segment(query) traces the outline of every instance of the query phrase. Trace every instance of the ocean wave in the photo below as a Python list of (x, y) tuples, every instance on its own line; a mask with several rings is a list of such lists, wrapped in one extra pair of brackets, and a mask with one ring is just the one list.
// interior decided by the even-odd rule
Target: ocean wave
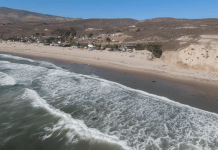
[(11, 63), (3, 63), (3, 65), (1, 60), (0, 62), (0, 71), (4, 71), (10, 76), (14, 78), (18, 84), (30, 85), (35, 80), (39, 77), (40, 79), (41, 77), (41, 76), (47, 72), (48, 68), (43, 67), (39, 66), (35, 66), (27, 64)]
[(0, 58), (7, 58), (17, 60), (25, 60), (30, 62), (34, 62), (34, 60), (21, 57), (17, 56), (15, 56), (7, 54), (0, 54)]
[(45, 126), (45, 130), (50, 133), (46, 135), (42, 139), (50, 138), (48, 137), (52, 136), (53, 132), (57, 131), (61, 132), (61, 130), (68, 130), (67, 134), (65, 135), (67, 136), (69, 140), (67, 144), (75, 144), (80, 142), (81, 141), (88, 141), (90, 148), (88, 149), (92, 149), (92, 147), (102, 147), (102, 148), (107, 145), (108, 148), (104, 148), (109, 150), (111, 148), (119, 150), (125, 150), (130, 149), (126, 146), (125, 142), (119, 140), (117, 137), (104, 134), (95, 129), (89, 128), (82, 122), (84, 121), (77, 120), (72, 118), (71, 115), (61, 111), (49, 105), (44, 99), (40, 97), (36, 91), (30, 89), (26, 89), (22, 97), (25, 98), (29, 98), (33, 100), (33, 103), (32, 103), (34, 107), (41, 107), (43, 108), (53, 115), (60, 118), (59, 122), (51, 129), (52, 128), (46, 128)]
[[(218, 149), (218, 115), (214, 113), (208, 112), (179, 103), (164, 97), (159, 96), (142, 91), (130, 88), (115, 82), (105, 80), (95, 76), (84, 75), (71, 72), (49, 64), (45, 63), (44, 68), (40, 63), (36, 66), (21, 64), (11, 64), (2, 65), (2, 69), (10, 69), (10, 75), (17, 80), (17, 82), (27, 83), (37, 82), (37, 89), (43, 97), (42, 99), (35, 90), (26, 89), (23, 96), (32, 99), (34, 107), (40, 107), (46, 110), (51, 114), (60, 118), (59, 122), (51, 128), (44, 128), (47, 133), (43, 138), (50, 138), (56, 132), (65, 132), (69, 142), (68, 144), (75, 144), (82, 140), (99, 145), (103, 143), (110, 145), (124, 147), (128, 149), (127, 145), (133, 149), (141, 150), (142, 149), (178, 149), (201, 150), (205, 149), (212, 150)], [(67, 114), (64, 109), (71, 110)], [(127, 144), (121, 141), (127, 141)]]
[(133, 149), (147, 149), (151, 148), (160, 149), (171, 149), (175, 148), (182, 149), (194, 149), (198, 150), (218, 148), (218, 138), (218, 115), (214, 113), (208, 112), (182, 104), (173, 101), (165, 97), (155, 95), (142, 91), (129, 88), (118, 83), (90, 76), (72, 73), (64, 70), (49, 70), (46, 75), (41, 81), (42, 85), (42, 89), (46, 94), (50, 100), (54, 102), (58, 99), (64, 99), (64, 101), (56, 102), (60, 104), (55, 106), (63, 108), (71, 106), (77, 108), (72, 114), (82, 119), (91, 127), (98, 128), (101, 132), (116, 136), (123, 140), (127, 140)]
[(0, 72), (0, 84), (1, 86), (10, 85), (15, 85), (16, 84), (16, 80), (12, 77), (7, 74)]

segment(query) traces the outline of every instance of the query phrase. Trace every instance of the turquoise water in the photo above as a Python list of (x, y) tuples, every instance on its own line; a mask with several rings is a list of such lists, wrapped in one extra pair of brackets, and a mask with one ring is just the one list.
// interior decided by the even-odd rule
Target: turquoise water
[(218, 115), (175, 102), (166, 98), (144, 92), (139, 90), (135, 90), (114, 82), (108, 81), (95, 76), (84, 75), (71, 72), (46, 61), (39, 61), (0, 53), (0, 149), (26, 149), (31, 150), (56, 149), (101, 150), (122, 150), (131, 149), (138, 150), (151, 149), (160, 150), (164, 149), (175, 150), (214, 150), (218, 149)]

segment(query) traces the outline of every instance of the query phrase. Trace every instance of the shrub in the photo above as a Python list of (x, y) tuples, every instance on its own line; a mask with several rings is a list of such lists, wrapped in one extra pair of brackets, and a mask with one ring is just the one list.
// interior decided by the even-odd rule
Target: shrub
[[(6, 39), (7, 40), (16, 41), (20, 41), (22, 39), (15, 37), (11, 37)], [(3, 37), (2, 36), (2, 38), (3, 38)]]
[(108, 48), (113, 48), (111, 49), (115, 48), (118, 48), (118, 45), (116, 44), (112, 45), (108, 44), (103, 47)]
[(153, 54), (156, 58), (160, 58), (162, 54), (162, 44), (158, 43), (150, 43), (146, 45), (146, 48), (153, 53)]
[(97, 49), (101, 49), (101, 44), (99, 45), (96, 44), (95, 47), (96, 45)]
[(67, 37), (71, 36), (75, 37), (76, 35), (76, 30), (74, 28), (66, 29), (59, 29), (59, 28), (55, 30), (51, 33), (53, 34), (61, 36), (66, 36)]
[(66, 44), (61, 47), (71, 47), (71, 44)]
[(80, 46), (84, 47), (88, 47), (88, 43), (81, 43)]
[(46, 38), (42, 38), (40, 39), (44, 41), (45, 39), (47, 42), (48, 43), (53, 43), (51, 42), (55, 40), (55, 38), (53, 37), (50, 37)]
[(106, 42), (110, 43), (111, 41), (112, 40), (108, 37), (107, 39), (106, 37)]
[(88, 37), (91, 38), (93, 35), (93, 33), (90, 33)]
[(146, 44), (137, 44), (135, 49), (138, 50), (145, 50), (146, 46)]
[(75, 39), (72, 39), (70, 42), (71, 45), (77, 45), (77, 43)]
[(160, 58), (162, 54), (162, 44), (158, 43), (151, 43), (147, 44), (137, 44), (136, 46), (136, 50), (145, 50), (145, 47), (148, 51), (152, 52), (152, 53), (156, 58)]

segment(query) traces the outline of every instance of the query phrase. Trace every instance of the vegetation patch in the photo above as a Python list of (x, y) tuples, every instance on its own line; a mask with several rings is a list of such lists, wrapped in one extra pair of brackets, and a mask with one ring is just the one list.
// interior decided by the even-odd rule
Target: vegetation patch
[(73, 28), (69, 28), (71, 29), (57, 29), (52, 32), (52, 34), (58, 35), (61, 36), (69, 37), (70, 36), (76, 36), (76, 30)]
[(6, 39), (7, 40), (16, 41), (20, 41), (22, 39), (20, 38), (15, 37), (11, 37)]
[(112, 45), (108, 44), (104, 46), (106, 48), (110, 48), (115, 49), (113, 48), (118, 48), (118, 45), (116, 44)]
[(88, 43), (82, 43), (80, 44), (79, 42), (78, 46), (84, 47), (88, 47)]
[(53, 37), (50, 37), (46, 38), (41, 38), (42, 41), (46, 41), (46, 43), (51, 43), (56, 39)]
[(162, 44), (158, 43), (151, 43), (147, 44), (137, 44), (136, 46), (136, 50), (143, 50), (147, 49), (148, 51), (152, 52), (152, 53), (156, 58), (160, 58), (162, 54)]
[(71, 44), (66, 44), (61, 47), (71, 47)]

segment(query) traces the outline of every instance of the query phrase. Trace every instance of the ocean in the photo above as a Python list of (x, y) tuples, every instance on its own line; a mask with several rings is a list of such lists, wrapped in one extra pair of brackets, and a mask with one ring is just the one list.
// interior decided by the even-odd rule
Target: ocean
[(218, 114), (206, 111), (182, 104), (170, 99), (143, 91), (134, 89), (123, 85), (116, 82), (107, 80), (95, 75), (89, 75), (81, 74), (71, 71), (47, 61), (35, 60), (7, 54), (0, 54), (0, 150), (218, 150)]

